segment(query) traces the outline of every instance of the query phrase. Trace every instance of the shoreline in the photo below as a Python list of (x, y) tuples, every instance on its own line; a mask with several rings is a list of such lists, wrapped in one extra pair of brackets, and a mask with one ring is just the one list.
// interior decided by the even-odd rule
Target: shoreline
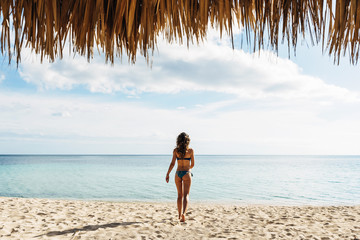
[[(360, 206), (360, 202), (352, 204), (342, 203), (329, 203), (317, 202), (319, 203), (312, 202), (307, 204), (302, 201), (297, 202), (292, 200), (286, 201), (282, 201), (266, 200), (268, 201), (254, 200), (250, 201), (250, 200), (245, 201), (237, 200), (195, 200), (190, 197), (190, 203), (197, 205), (210, 205), (217, 206), (215, 205), (223, 206), (221, 205), (232, 206), (238, 206), (242, 207), (251, 206), (290, 207), (355, 207)], [(121, 203), (128, 203), (161, 204), (171, 204), (176, 203), (176, 196), (171, 200), (155, 200), (123, 199), (95, 199), (63, 198), (57, 198), (35, 197), (0, 196), (0, 200), (8, 198), (17, 199), (35, 199), (39, 200), (62, 201), (70, 201), (79, 202), (77, 201), (86, 202), (98, 202)]]
[(126, 239), (130, 238), (141, 239), (182, 239), (186, 238), (195, 239), (223, 238), (232, 239), (353, 239), (360, 239), (360, 205), (354, 206), (300, 206), (248, 205), (190, 202), (186, 222), (181, 224), (177, 218), (177, 210), (175, 201), (171, 202), (127, 202), (72, 200), (0, 197), (0, 239)]

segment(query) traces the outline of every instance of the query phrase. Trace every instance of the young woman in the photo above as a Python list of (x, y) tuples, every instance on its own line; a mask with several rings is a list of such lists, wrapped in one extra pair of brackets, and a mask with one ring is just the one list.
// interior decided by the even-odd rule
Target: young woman
[(190, 140), (189, 135), (183, 132), (177, 137), (176, 145), (177, 145), (173, 152), (173, 156), (166, 177), (166, 182), (169, 182), (169, 175), (175, 165), (177, 159), (177, 170), (175, 176), (175, 182), (177, 189), (178, 194), (177, 203), (179, 218), (181, 222), (185, 222), (185, 215), (188, 205), (190, 188), (191, 184), (191, 179), (192, 175), (190, 171), (194, 166), (194, 152), (189, 146)]

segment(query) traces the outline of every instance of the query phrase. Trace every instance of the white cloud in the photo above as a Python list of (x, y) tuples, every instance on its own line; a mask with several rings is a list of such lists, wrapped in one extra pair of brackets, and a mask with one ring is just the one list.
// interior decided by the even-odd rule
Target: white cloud
[(2, 75), (0, 71), (0, 84), (4, 79), (5, 81), (5, 75), (3, 73)]
[(61, 61), (40, 64), (33, 56), (23, 61), (20, 67), (20, 73), (25, 81), (35, 84), (41, 89), (71, 89), (77, 86), (85, 86), (89, 91), (106, 93), (121, 92), (133, 97), (144, 92), (161, 93), (177, 93), (181, 91), (205, 91), (231, 94), (244, 99), (267, 99), (272, 98), (300, 100), (316, 100), (320, 103), (338, 101), (352, 102), (359, 101), (359, 94), (337, 86), (329, 84), (318, 78), (302, 74), (301, 70), (296, 64), (289, 60), (280, 58), (267, 51), (252, 54), (239, 50), (232, 50), (228, 39), (219, 42), (211, 33), (209, 40), (199, 46), (190, 46), (189, 50), (184, 46), (174, 44), (170, 45), (163, 41), (159, 41), (159, 55), (155, 53), (152, 68), (147, 65), (140, 55), (135, 65), (130, 65), (126, 62), (121, 64), (117, 62), (114, 66), (105, 65), (103, 57), (95, 57), (90, 64), (82, 57), (66, 57)]
[[(245, 53), (241, 50), (232, 50), (227, 40), (219, 41), (210, 34), (208, 42), (197, 47), (192, 45), (188, 51), (186, 46), (170, 45), (162, 41), (158, 43), (160, 55), (155, 54), (151, 69), (140, 56), (135, 65), (121, 64), (105, 65), (103, 57), (95, 57), (89, 65), (84, 57), (66, 58), (60, 62), (40, 64), (33, 55), (23, 56), (19, 71), (24, 80), (37, 86), (41, 91), (35, 95), (7, 92), (0, 92), (0, 153), (25, 151), (22, 153), (168, 153), (174, 145), (176, 136), (181, 131), (187, 131), (192, 139), (192, 144), (197, 153), (214, 154), (359, 154), (358, 144), (360, 137), (359, 93), (326, 83), (322, 79), (303, 74), (299, 66), (287, 59), (283, 59), (263, 50), (261, 55)], [(141, 101), (141, 93), (182, 93), (184, 92), (207, 92), (208, 97), (215, 93), (224, 93), (226, 100), (212, 102), (206, 101), (178, 103), (170, 109), (163, 109)], [(111, 93), (120, 92), (128, 94), (128, 99), (117, 102), (107, 101), (97, 96), (82, 97), (60, 96), (48, 96), (46, 89), (60, 89), (69, 90), (80, 86), (84, 87), (93, 92)]]
[(52, 116), (57, 117), (71, 117), (71, 114), (69, 112), (65, 111), (66, 112), (55, 112), (51, 114)]
[(197, 153), (210, 154), (359, 154), (360, 127), (359, 123), (360, 113), (353, 110), (358, 108), (360, 104), (344, 104), (335, 109), (342, 107), (343, 113), (333, 112), (333, 108), (325, 109), (304, 108), (268, 109), (235, 109), (219, 113), (216, 109), (234, 105), (232, 101), (217, 102), (190, 109), (178, 109), (168, 110), (144, 105), (140, 103), (101, 101), (93, 97), (66, 97), (48, 96), (41, 93), (34, 95), (1, 92), (0, 97), (0, 153), (9, 153), (13, 148), (15, 153), (142, 153), (169, 153), (174, 146), (177, 134), (182, 131), (188, 132), (192, 139), (192, 144)]

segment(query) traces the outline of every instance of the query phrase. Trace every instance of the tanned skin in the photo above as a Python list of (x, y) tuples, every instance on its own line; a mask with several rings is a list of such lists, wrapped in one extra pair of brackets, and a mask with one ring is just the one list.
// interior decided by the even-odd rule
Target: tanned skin
[[(189, 199), (189, 195), (191, 184), (192, 179), (191, 178), (191, 173), (189, 172), (181, 178), (175, 174), (175, 182), (177, 189), (178, 194), (177, 203), (179, 218), (181, 222), (185, 222), (185, 216), (188, 205)], [(176, 163), (174, 162), (178, 162), (177, 171), (188, 171), (193, 168), (195, 164), (194, 161), (194, 153), (193, 149), (189, 148), (183, 157), (179, 156), (181, 155), (174, 148), (172, 160), (169, 167), (166, 177), (166, 182), (169, 183), (169, 175)], [(191, 158), (191, 160), (186, 160), (182, 158), (184, 158)], [(176, 160), (177, 157), (182, 159)]]

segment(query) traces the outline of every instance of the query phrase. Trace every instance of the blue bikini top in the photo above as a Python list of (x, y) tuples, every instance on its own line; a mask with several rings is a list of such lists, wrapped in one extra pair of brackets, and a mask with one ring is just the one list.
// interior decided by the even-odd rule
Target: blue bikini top
[(175, 158), (178, 160), (191, 160), (191, 158)]

